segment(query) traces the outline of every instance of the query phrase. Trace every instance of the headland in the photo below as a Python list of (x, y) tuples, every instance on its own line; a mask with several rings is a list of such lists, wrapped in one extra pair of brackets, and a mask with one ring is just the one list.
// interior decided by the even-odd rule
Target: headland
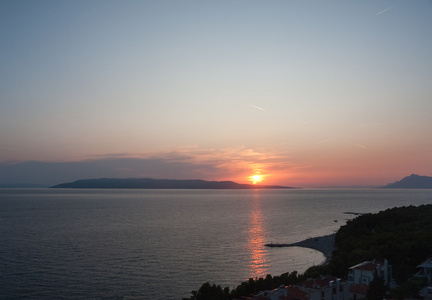
[(326, 259), (325, 264), (331, 260), (333, 251), (336, 250), (335, 243), (335, 234), (331, 234), (325, 236), (310, 238), (298, 242), (286, 244), (282, 244), (276, 243), (265, 244), (266, 247), (301, 247), (313, 249), (321, 252), (325, 255)]

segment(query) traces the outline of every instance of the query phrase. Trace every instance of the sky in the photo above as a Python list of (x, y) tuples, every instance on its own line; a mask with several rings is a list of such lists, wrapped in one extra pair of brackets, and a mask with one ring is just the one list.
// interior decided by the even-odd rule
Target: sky
[[(110, 177), (146, 177), (180, 179), (232, 180), (241, 183), (256, 181), (261, 183), (303, 187), (322, 187), (364, 185), (383, 185), (413, 174), (432, 176), (432, 0), (368, 0), (200, 1), (98, 1), (0, 0), (0, 170), (5, 174), (0, 181), (13, 180), (6, 175), (13, 168), (23, 170), (25, 165), (54, 167), (58, 178), (75, 180), (91, 176)], [(71, 174), (70, 167), (93, 165), (92, 172), (83, 170)], [(31, 181), (25, 171), (17, 172), (14, 181)], [(44, 176), (42, 167), (38, 177)]]

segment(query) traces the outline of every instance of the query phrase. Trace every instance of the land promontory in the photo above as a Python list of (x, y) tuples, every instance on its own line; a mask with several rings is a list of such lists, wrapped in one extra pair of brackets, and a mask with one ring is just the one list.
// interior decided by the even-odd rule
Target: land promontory
[(386, 188), (397, 188), (418, 189), (432, 189), (432, 177), (416, 175), (417, 174), (410, 174), (412, 175), (406, 177), (399, 181), (396, 181), (385, 186), (383, 187)]

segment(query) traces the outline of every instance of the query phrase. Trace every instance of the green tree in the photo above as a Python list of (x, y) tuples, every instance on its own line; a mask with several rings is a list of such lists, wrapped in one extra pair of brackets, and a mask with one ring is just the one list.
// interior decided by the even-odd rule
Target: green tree
[[(207, 282), (202, 285), (198, 291), (192, 291), (192, 295), (194, 295), (189, 299), (192, 300), (230, 300), (231, 298), (229, 291), (229, 288), (221, 289), (223, 288), (219, 285), (214, 284), (212, 285), (208, 282)], [(186, 300), (185, 297), (184, 300)]]
[(381, 300), (385, 298), (385, 295), (387, 291), (387, 288), (384, 283), (384, 279), (375, 272), (375, 274), (374, 279), (370, 282), (368, 291), (367, 292), (367, 300)]

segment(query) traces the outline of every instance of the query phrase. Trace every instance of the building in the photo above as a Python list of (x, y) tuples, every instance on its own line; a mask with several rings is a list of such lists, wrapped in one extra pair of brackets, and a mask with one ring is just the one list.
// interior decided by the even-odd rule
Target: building
[(369, 286), (370, 282), (374, 279), (376, 275), (384, 279), (384, 285), (389, 286), (392, 282), (392, 269), (391, 265), (389, 265), (387, 260), (384, 260), (384, 263), (374, 260), (372, 261), (366, 261), (349, 268), (348, 280), (351, 285), (356, 284), (361, 284)]
[(282, 286), (272, 290), (263, 291), (259, 292), (257, 296), (254, 298), (252, 299), (258, 300), (262, 299), (271, 300), (280, 300), (282, 296), (283, 297), (287, 295), (287, 289), (290, 287), (286, 286), (282, 285)]
[(276, 289), (267, 291), (262, 291), (252, 299), (285, 300), (349, 300), (349, 286), (348, 282), (332, 276), (321, 276), (321, 277), (309, 279), (299, 284), (288, 286), (282, 286)]
[(369, 286), (364, 284), (354, 284), (349, 287), (350, 296), (350, 300), (356, 300), (365, 299), (367, 296), (367, 292), (369, 288)]
[(306, 280), (306, 281), (296, 286), (302, 290), (306, 292), (307, 298), (309, 300), (349, 300), (349, 283), (338, 278), (331, 276), (322, 276), (320, 277)]
[(428, 259), (424, 261), (424, 262), (417, 266), (417, 268), (420, 268), (416, 275), (418, 277), (426, 278), (429, 284), (430, 283), (432, 282), (432, 258), (428, 258)]
[(291, 286), (287, 288), (287, 292), (285, 296), (284, 294), (284, 297), (280, 297), (280, 300), (308, 300), (306, 292), (297, 287), (296, 287)]

